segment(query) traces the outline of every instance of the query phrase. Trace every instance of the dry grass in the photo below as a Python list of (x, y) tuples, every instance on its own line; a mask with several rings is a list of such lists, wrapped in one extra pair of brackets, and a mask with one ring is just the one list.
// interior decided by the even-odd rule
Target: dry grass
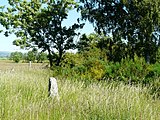
[(99, 83), (99, 84), (94, 83), (87, 86), (87, 88), (83, 82), (74, 82), (67, 80), (63, 79), (58, 81), (60, 100), (59, 102), (47, 97), (48, 93), (48, 80), (51, 75), (52, 77), (52, 71), (45, 69), (41, 69), (46, 65), (38, 64), (33, 64), (32, 68), (28, 68), (28, 64), (21, 63), (17, 64), (9, 61), (0, 61), (0, 101), (0, 120), (48, 120), (159, 120), (160, 116), (160, 100), (153, 100), (151, 96), (148, 93), (147, 89), (139, 87), (128, 86), (121, 84), (115, 86), (114, 84), (104, 84)]

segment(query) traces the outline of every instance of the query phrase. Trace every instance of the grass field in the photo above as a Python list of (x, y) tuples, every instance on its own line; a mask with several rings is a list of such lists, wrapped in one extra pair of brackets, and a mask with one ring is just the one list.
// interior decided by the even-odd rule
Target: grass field
[(149, 95), (147, 88), (142, 88), (139, 86), (135, 87), (121, 84), (117, 85), (114, 83), (106, 84), (108, 83), (94, 83), (86, 86), (84, 82), (72, 81), (64, 79), (58, 79), (58, 85), (59, 89), (60, 101), (58, 102), (55, 98), (54, 100), (48, 97), (48, 80), (52, 75), (52, 71), (43, 68), (46, 66), (43, 64), (33, 64), (31, 69), (26, 63), (20, 63), (18, 64), (7, 61), (1, 60), (0, 63), (0, 120), (160, 120), (160, 100), (151, 98), (153, 97)]

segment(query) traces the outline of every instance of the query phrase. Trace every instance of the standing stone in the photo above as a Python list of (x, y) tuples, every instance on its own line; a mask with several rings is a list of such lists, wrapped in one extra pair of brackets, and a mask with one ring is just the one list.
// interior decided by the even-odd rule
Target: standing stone
[(57, 100), (59, 100), (58, 88), (57, 81), (54, 77), (50, 77), (49, 80), (49, 84), (48, 88), (49, 96), (53, 98), (57, 97)]
[(32, 64), (30, 60), (29, 62), (29, 66), (31, 69), (31, 64)]

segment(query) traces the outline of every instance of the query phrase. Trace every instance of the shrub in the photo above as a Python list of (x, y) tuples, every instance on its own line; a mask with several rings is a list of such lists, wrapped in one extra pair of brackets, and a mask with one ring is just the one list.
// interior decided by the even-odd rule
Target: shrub
[(22, 60), (23, 56), (24, 55), (20, 52), (15, 51), (17, 52), (12, 52), (10, 55), (10, 60), (12, 60), (17, 63), (21, 61), (19, 60)]
[(106, 70), (105, 66), (106, 68), (106, 63), (104, 61), (92, 58), (90, 59), (87, 61), (86, 61), (83, 63), (87, 70), (86, 73), (87, 71), (88, 75), (90, 75), (92, 79), (100, 80), (104, 77), (105, 73), (105, 68)]
[(37, 57), (37, 61), (38, 63), (42, 63), (43, 61), (47, 60), (47, 54), (42, 52), (38, 53)]
[(108, 79), (113, 79), (123, 81), (126, 83), (132, 83), (130, 84), (140, 83), (144, 81), (145, 81), (146, 76), (149, 74), (152, 69), (152, 65), (150, 65), (146, 64), (144, 59), (142, 58), (138, 58), (136, 55), (134, 61), (129, 59), (124, 59), (119, 63), (111, 63), (113, 62), (108, 63), (107, 67), (106, 68), (106, 73), (105, 78)]
[(32, 51), (28, 51), (27, 56), (27, 61), (30, 61), (35, 62), (37, 55)]
[[(160, 64), (157, 63), (153, 65), (154, 64), (147, 64), (144, 59), (136, 56), (134, 56), (134, 60), (132, 60), (128, 58), (124, 59), (123, 58), (121, 62), (109, 62), (103, 59), (101, 59), (98, 49), (92, 49), (88, 51), (86, 51), (82, 54), (80, 53), (75, 54), (71, 53), (66, 53), (64, 57), (63, 56), (63, 61), (61, 65), (61, 67), (53, 66), (54, 76), (59, 76), (60, 78), (64, 78), (74, 80), (82, 80), (86, 83), (97, 80), (121, 81), (127, 84), (131, 84), (136, 85), (140, 84), (143, 86), (152, 86), (150, 90), (151, 94), (154, 94), (159, 95), (160, 93), (159, 82), (157, 82), (157, 80), (160, 75)], [(96, 51), (96, 54), (94, 54), (94, 51)]]
[(63, 57), (63, 61), (61, 63), (61, 67), (72, 68), (75, 66), (80, 65), (82, 63), (83, 59), (81, 55), (79, 54), (70, 53), (66, 53)]

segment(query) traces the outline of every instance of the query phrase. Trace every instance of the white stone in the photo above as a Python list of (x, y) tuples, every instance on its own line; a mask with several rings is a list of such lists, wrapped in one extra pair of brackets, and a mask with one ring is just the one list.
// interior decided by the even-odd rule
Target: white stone
[(31, 60), (30, 62), (29, 60), (29, 66), (31, 69), (32, 64)]
[(58, 88), (57, 81), (54, 77), (50, 77), (49, 80), (49, 84), (48, 88), (49, 96), (53, 98), (57, 97), (58, 101), (59, 99)]

